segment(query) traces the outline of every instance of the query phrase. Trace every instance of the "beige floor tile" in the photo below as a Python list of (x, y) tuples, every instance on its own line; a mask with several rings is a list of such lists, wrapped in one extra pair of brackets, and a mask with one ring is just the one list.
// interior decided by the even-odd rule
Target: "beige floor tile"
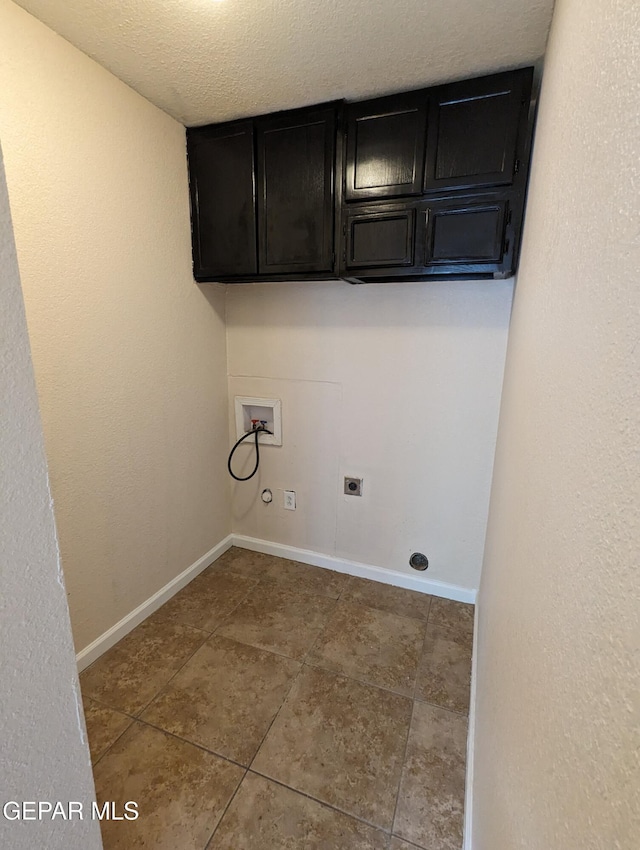
[(230, 572), (250, 578), (254, 580), (259, 580), (262, 576), (264, 566), (271, 560), (273, 556), (266, 555), (237, 547), (232, 547), (215, 561), (202, 575), (217, 572)]
[(154, 619), (180, 623), (211, 632), (223, 621), (252, 590), (258, 583), (251, 579), (231, 573), (202, 573), (164, 605), (153, 615)]
[(233, 547), (220, 557), (208, 570), (213, 571), (226, 571), (233, 572), (256, 579), (282, 582), (289, 589), (325, 596), (336, 599), (340, 596), (348, 580), (348, 576), (331, 570), (312, 566), (282, 558)]
[(194, 746), (136, 722), (99, 762), (94, 771), (98, 802), (117, 801), (120, 815), (125, 801), (138, 802), (139, 819), (132, 821), (102, 821), (101, 826), (105, 850), (136, 850), (140, 848), (159, 850), (203, 850), (244, 774), (243, 769)]
[(348, 576), (334, 571), (280, 558), (274, 558), (265, 567), (265, 578), (283, 583), (289, 588), (302, 592), (324, 596), (335, 599), (340, 596), (347, 582)]
[(134, 721), (126, 715), (99, 704), (87, 697), (83, 699), (85, 720), (89, 745), (91, 754), (92, 763), (95, 764), (104, 753), (125, 730)]
[(471, 670), (471, 649), (466, 640), (461, 641), (456, 639), (457, 633), (443, 626), (429, 625), (417, 677), (416, 698), (446, 708), (459, 712), (468, 713), (469, 709)]
[(411, 713), (411, 701), (407, 698), (318, 669), (305, 667), (300, 674), (253, 762), (252, 769), (384, 829), (390, 829)]
[(217, 634), (297, 659), (303, 658), (309, 650), (326, 624), (335, 605), (334, 599), (287, 590), (274, 583), (260, 584), (236, 609), (218, 629)]
[(429, 618), (429, 625), (445, 626), (455, 634), (457, 641), (465, 643), (468, 647), (472, 646), (473, 638), (475, 609), (473, 605), (442, 598), (434, 597)]
[(355, 602), (402, 616), (427, 620), (432, 599), (430, 595), (416, 592), (357, 577), (351, 577), (341, 597), (343, 601)]
[(300, 667), (299, 662), (218, 636), (214, 637), (201, 647), (167, 687), (142, 714), (143, 720), (242, 764), (248, 765), (255, 754), (275, 715), (282, 704)]
[(467, 721), (465, 717), (425, 703), (416, 702), (410, 732), (393, 830), (400, 837), (429, 850), (461, 850), (462, 839)]
[(207, 850), (291, 850), (387, 850), (387, 835), (291, 790), (254, 774), (248, 773), (227, 811)]
[(80, 678), (83, 695), (93, 698), (105, 705), (133, 715), (143, 709), (193, 653), (208, 637), (207, 633), (185, 625), (152, 619), (147, 619), (81, 674)]
[(409, 696), (413, 695), (416, 672), (424, 639), (426, 624), (424, 620), (412, 619), (353, 603), (339, 602), (330, 621), (311, 652), (308, 662)]

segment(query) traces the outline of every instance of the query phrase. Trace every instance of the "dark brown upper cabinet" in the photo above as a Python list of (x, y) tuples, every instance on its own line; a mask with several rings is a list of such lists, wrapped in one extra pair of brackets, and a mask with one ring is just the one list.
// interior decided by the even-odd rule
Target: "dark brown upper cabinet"
[(191, 203), (194, 271), (195, 280), (215, 279), (222, 277), (241, 275), (254, 275), (258, 272), (256, 241), (254, 146), (253, 141), (253, 122), (248, 121), (188, 130), (187, 137)]
[(334, 270), (334, 206), (336, 131), (336, 108), (331, 107), (318, 110), (308, 110), (256, 120), (257, 144), (259, 259), (259, 274), (332, 274)]
[[(456, 278), (509, 278), (516, 270), (523, 219), (532, 131), (531, 100), (533, 69), (527, 68), (347, 106), (345, 193), (342, 208), (341, 276), (353, 283)], [(404, 128), (375, 123), (392, 115), (407, 122)], [(371, 177), (358, 179), (358, 168)], [(361, 145), (360, 120), (366, 128)]]
[(531, 92), (532, 68), (437, 87), (431, 91), (424, 189), (426, 192), (510, 185), (520, 164), (517, 158), (518, 133), (523, 104), (528, 105)]
[(223, 282), (344, 279), (354, 283), (457, 278), (484, 279), (510, 277), (516, 270), (522, 229), (533, 126), (532, 67), (351, 104), (332, 103), (225, 124), (187, 130), (192, 218), (194, 273), (196, 280)]
[(426, 92), (420, 91), (353, 104), (347, 107), (346, 126), (345, 201), (351, 201), (420, 195), (423, 189), (426, 127), (428, 98)]
[(422, 280), (432, 278), (505, 278), (505, 270), (511, 267), (515, 245), (512, 210), (509, 201), (496, 192), (468, 194), (455, 199), (437, 200), (413, 199), (405, 203), (391, 202), (377, 204), (350, 206), (346, 211), (344, 220), (345, 246), (343, 257), (343, 277), (353, 283), (380, 282), (391, 280)]
[(336, 227), (336, 210), (337, 126), (341, 104), (334, 103), (247, 120), (186, 130), (190, 186), (194, 270), (196, 281), (237, 282), (259, 280), (336, 278), (337, 274), (335, 243)]

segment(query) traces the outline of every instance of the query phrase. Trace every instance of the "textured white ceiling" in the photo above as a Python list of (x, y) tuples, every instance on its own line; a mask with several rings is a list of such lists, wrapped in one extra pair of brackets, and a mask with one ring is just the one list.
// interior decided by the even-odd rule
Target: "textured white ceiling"
[(535, 62), (544, 52), (554, 0), (17, 0), (23, 7), (161, 108), (186, 125), (221, 121), (340, 98), (361, 98)]

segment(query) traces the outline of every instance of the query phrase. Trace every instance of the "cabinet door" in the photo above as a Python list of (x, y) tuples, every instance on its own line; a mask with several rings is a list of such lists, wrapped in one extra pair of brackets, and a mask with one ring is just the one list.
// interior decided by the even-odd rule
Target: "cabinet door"
[(468, 188), (511, 184), (517, 165), (518, 129), (523, 111), (528, 103), (531, 89), (532, 68), (439, 87), (434, 90), (431, 100), (425, 181), (425, 191), (429, 192), (460, 188)]
[(259, 268), (260, 274), (332, 273), (334, 264), (334, 188), (336, 111), (334, 107), (320, 110), (307, 110), (257, 121), (257, 156), (258, 176)]
[(426, 209), (426, 249), (425, 266), (452, 266), (459, 265), (472, 266), (481, 269), (485, 266), (492, 266), (492, 270), (498, 271), (506, 249), (505, 240), (505, 228), (508, 212), (507, 202), (502, 200), (473, 201), (454, 203), (449, 202), (435, 203)]
[(422, 193), (424, 166), (424, 150), (427, 115), (427, 95), (421, 91), (354, 104), (347, 109), (347, 137), (345, 195), (347, 201), (418, 195)]
[(393, 268), (413, 266), (414, 258), (415, 210), (398, 207), (364, 212), (349, 212), (346, 217), (346, 243), (344, 264), (347, 269), (360, 268)]
[(198, 280), (237, 275), (248, 275), (257, 273), (257, 259), (255, 214), (253, 123), (249, 121), (212, 127), (188, 129), (187, 135), (192, 221), (194, 275)]

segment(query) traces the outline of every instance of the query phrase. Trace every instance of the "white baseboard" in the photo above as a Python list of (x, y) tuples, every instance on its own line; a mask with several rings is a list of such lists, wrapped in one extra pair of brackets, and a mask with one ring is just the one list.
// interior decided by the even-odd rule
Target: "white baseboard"
[(472, 824), (474, 762), (475, 742), (476, 701), (477, 687), (477, 660), (479, 615), (476, 607), (474, 626), (471, 683), (466, 762), (465, 795), (464, 825), (463, 834), (463, 850), (472, 850)]
[(76, 659), (80, 671), (86, 668), (168, 600), (232, 546), (273, 555), (327, 569), (462, 602), (475, 603), (476, 594), (475, 590), (420, 576), (412, 576), (388, 569), (323, 554), (313, 551), (267, 541), (242, 535), (229, 535), (222, 541), (77, 654)]
[(83, 670), (154, 612), (232, 546), (232, 535), (229, 535), (186, 569), (77, 654), (76, 659), (79, 671)]
[(313, 551), (241, 535), (232, 534), (232, 545), (242, 548), (308, 564), (412, 590), (467, 603), (475, 604), (476, 590), (428, 578), (423, 575), (412, 576), (392, 570), (323, 554)]

